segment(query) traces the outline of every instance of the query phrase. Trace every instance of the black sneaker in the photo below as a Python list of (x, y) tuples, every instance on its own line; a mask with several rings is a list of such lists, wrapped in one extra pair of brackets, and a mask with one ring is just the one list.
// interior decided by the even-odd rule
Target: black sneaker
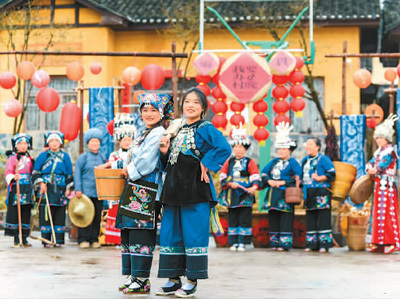
[(178, 290), (182, 287), (182, 283), (180, 279), (180, 278), (176, 280), (174, 279), (169, 279), (169, 281), (174, 282), (174, 285), (173, 285), (169, 287), (162, 287), (158, 288), (155, 292), (156, 295), (163, 296), (173, 295)]
[(146, 280), (142, 281), (134, 277), (133, 279), (132, 277), (132, 283), (129, 287), (124, 289), (123, 292), (125, 294), (133, 294), (131, 295), (138, 294), (149, 294), (150, 292), (150, 283), (149, 279), (144, 279)]

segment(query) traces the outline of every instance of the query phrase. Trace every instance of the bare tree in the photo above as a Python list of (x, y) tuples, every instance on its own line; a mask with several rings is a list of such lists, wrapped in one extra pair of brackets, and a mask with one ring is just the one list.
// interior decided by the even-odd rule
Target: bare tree
[[(41, 6), (32, 6), (33, 0), (30, 0), (25, 2), (20, 6), (5, 10), (0, 13), (0, 30), (6, 32), (6, 35), (1, 35), (0, 42), (6, 45), (7, 51), (28, 51), (30, 43), (39, 40), (46, 45), (41, 50), (46, 51), (58, 41), (64, 39), (66, 26), (61, 24), (55, 26), (52, 19), (47, 25), (48, 19), (39, 13)], [(11, 89), (14, 98), (21, 102), (23, 108), (22, 113), (14, 119), (13, 134), (20, 132), (27, 112), (28, 104), (28, 99), (33, 87), (28, 88), (24, 81), (18, 78), (17, 83), (15, 88)], [(8, 55), (7, 59), (8, 69), (12, 66), (16, 68), (21, 61), (34, 61), (35, 55), (19, 54), (21, 55)], [(38, 68), (40, 69), (45, 61), (44, 55)], [(22, 41), (19, 45), (19, 36), (22, 36)], [(46, 28), (43, 28), (43, 24), (47, 24)]]

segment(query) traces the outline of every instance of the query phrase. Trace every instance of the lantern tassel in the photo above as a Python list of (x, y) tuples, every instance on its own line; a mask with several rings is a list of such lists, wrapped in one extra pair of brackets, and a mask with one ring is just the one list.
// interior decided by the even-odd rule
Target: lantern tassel
[(303, 111), (298, 111), (296, 112), (295, 113), (295, 117), (299, 117), (299, 118), (303, 117)]

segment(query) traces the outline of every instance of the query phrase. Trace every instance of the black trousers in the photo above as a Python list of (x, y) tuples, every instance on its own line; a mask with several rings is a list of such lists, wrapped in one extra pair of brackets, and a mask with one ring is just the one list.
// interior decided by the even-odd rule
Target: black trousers
[(229, 244), (235, 244), (239, 243), (244, 244), (251, 244), (252, 228), (252, 207), (239, 207), (237, 208), (229, 208), (228, 212), (229, 228), (228, 234), (229, 236)]
[[(14, 243), (19, 244), (19, 238), (18, 209), (17, 205), (13, 205), (9, 204), (7, 208), (7, 211), (5, 225), (5, 236), (14, 236)], [(30, 231), (30, 223), (32, 204), (26, 205), (21, 205), (21, 222), (22, 230), (23, 242), (26, 243), (26, 239), (29, 235)]]
[(328, 248), (332, 247), (333, 239), (332, 231), (331, 226), (331, 209), (323, 209), (319, 210), (307, 210), (306, 215), (306, 230), (307, 228), (306, 237), (306, 247), (311, 249), (316, 250), (320, 248)]
[(103, 206), (103, 201), (99, 200), (97, 199), (99, 198), (94, 198), (90, 197), (90, 198), (93, 203), (95, 207), (95, 215), (93, 220), (91, 224), (88, 226), (84, 228), (78, 228), (78, 243), (87, 242), (91, 243), (98, 242), (98, 238), (100, 233), (101, 217)]
[(294, 212), (284, 212), (276, 210), (269, 210), (268, 214), (269, 220), (270, 239), (270, 243), (271, 247), (280, 247), (288, 249), (292, 247), (293, 241), (293, 229), (294, 221), (295, 215), (294, 217)]
[[(51, 213), (55, 232), (56, 238), (55, 242), (58, 244), (64, 244), (65, 230), (66, 206), (50, 206)], [(42, 204), (39, 209), (39, 222), (41, 233), (41, 237), (51, 241), (52, 237), (52, 233), (50, 219), (48, 212), (47, 206)], [(45, 245), (47, 243), (41, 242)]]

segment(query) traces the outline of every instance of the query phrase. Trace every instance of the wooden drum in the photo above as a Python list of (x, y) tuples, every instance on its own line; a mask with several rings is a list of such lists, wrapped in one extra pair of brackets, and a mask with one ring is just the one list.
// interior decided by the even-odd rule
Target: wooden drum
[(122, 169), (94, 169), (95, 175), (96, 185), (98, 197), (99, 200), (120, 200), (123, 191), (126, 184), (126, 180), (122, 173)]

